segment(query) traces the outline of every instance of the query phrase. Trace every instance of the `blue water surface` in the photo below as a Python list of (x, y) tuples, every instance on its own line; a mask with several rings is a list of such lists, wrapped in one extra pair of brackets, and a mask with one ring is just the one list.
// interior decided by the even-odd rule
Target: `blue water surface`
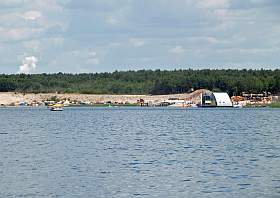
[(157, 197), (166, 198), (173, 197), (177, 198), (196, 197), (222, 198), (226, 197), (251, 198), (263, 197), (268, 198), (280, 198), (280, 109), (187, 109), (122, 107), (120, 108), (65, 108), (63, 112), (52, 112), (45, 108), (0, 108), (0, 197), (58, 197), (73, 198), (79, 197), (110, 198), (146, 198)]

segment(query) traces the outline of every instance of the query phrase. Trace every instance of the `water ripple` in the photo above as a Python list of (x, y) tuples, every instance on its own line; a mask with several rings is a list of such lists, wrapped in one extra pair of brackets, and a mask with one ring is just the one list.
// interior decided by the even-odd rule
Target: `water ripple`
[(0, 108), (0, 136), (1, 140), (0, 171), (0, 197), (111, 197), (150, 197), (211, 197), (215, 198), (230, 197), (280, 197), (280, 147), (279, 130), (280, 111), (271, 109), (198, 109), (188, 110), (184, 109), (148, 108), (67, 108), (63, 112), (54, 113), (42, 108)]

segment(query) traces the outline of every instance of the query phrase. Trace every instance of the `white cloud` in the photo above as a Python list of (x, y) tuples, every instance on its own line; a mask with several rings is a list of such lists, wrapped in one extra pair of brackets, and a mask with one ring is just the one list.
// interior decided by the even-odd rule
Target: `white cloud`
[(121, 43), (119, 42), (113, 42), (108, 45), (111, 47), (117, 47), (121, 46)]
[(0, 7), (5, 7), (3, 8), (7, 7), (5, 8), (11, 8), (19, 6), (23, 4), (23, 1), (21, 0), (1, 0), (0, 3)]
[(218, 44), (220, 42), (217, 38), (211, 37), (206, 37), (206, 39), (205, 37), (206, 41), (212, 44)]
[(25, 57), (23, 61), (22, 60), (22, 64), (19, 68), (19, 69), (18, 73), (22, 73), (29, 74), (35, 71), (35, 70), (37, 66), (38, 59), (36, 57), (32, 56), (28, 57)]
[[(146, 62), (155, 67), (165, 65), (182, 65), (225, 64), (229, 61), (234, 60), (242, 65), (245, 59), (240, 54), (249, 54), (251, 61), (257, 64), (260, 60), (259, 55), (263, 54), (262, 61), (270, 65), (277, 65), (280, 57), (268, 50), (279, 46), (280, 39), (279, 11), (280, 1), (274, 0), (169, 0), (120, 0), (116, 1), (102, 0), (0, 0), (0, 51), (2, 55), (0, 62), (2, 72), (18, 72), (17, 62), (30, 54), (40, 59), (40, 65), (47, 65), (39, 70), (46, 72), (57, 72), (57, 67), (49, 66), (49, 61), (56, 59), (59, 70), (77, 73), (76, 66), (87, 67), (92, 71), (92, 65), (98, 65), (93, 69), (110, 71), (115, 70), (117, 65), (123, 65), (117, 68), (120, 69), (124, 65), (135, 65), (143, 57), (154, 57)], [(93, 47), (99, 51), (89, 53)], [(137, 53), (130, 48), (136, 47)], [(222, 56), (215, 52), (221, 52), (225, 55)], [(21, 59), (12, 58), (21, 55)], [(170, 58), (167, 53), (172, 56), (177, 58)]]
[(58, 46), (62, 46), (64, 43), (65, 39), (62, 37), (52, 37), (48, 39), (50, 43), (51, 42), (53, 45)]
[(86, 63), (89, 64), (98, 65), (100, 62), (101, 61), (97, 58), (92, 58), (88, 59)]
[(215, 9), (222, 8), (226, 8), (230, 6), (230, 1), (228, 0), (200, 0), (197, 2), (197, 6), (200, 8)]
[(24, 18), (26, 20), (32, 20), (30, 21), (36, 20), (42, 17), (42, 13), (39, 11), (32, 10), (32, 11), (25, 12), (22, 16), (22, 18)]
[(239, 50), (240, 53), (245, 54), (251, 54), (260, 55), (264, 55), (268, 53), (276, 53), (277, 51), (277, 54), (280, 50), (280, 48), (278, 47), (275, 47), (271, 48), (266, 48), (268, 49), (262, 48), (260, 49), (256, 48), (240, 49)]
[(117, 25), (119, 22), (119, 20), (113, 17), (108, 17), (106, 21), (108, 21), (106, 22), (112, 25)]
[(88, 58), (86, 62), (88, 64), (98, 65), (100, 62), (99, 58), (97, 56), (97, 52), (95, 51), (91, 51), (90, 53), (89, 51), (89, 54)]
[(36, 28), (18, 27), (13, 27), (11, 28), (7, 27), (3, 27), (5, 28), (0, 27), (0, 40), (9, 41), (16, 41), (30, 39), (31, 37), (35, 37), (34, 38), (40, 34), (40, 33), (44, 30), (40, 28)]
[[(37, 9), (47, 11), (59, 11), (59, 12), (63, 10), (63, 8), (57, 0), (25, 0), (30, 2), (28, 3), (33, 9)], [(63, 0), (60, 1), (61, 2), (63, 2)]]
[(26, 50), (27, 51), (29, 51), (33, 53), (39, 53), (41, 51), (42, 45), (41, 47), (41, 42), (37, 40), (30, 40), (28, 41), (23, 41), (23, 43), (22, 43), (24, 47)]
[(169, 50), (170, 53), (179, 54), (177, 55), (182, 54), (185, 52), (185, 49), (181, 46), (176, 46), (172, 48)]
[(145, 45), (145, 41), (142, 39), (136, 38), (132, 38), (128, 41), (135, 47), (140, 47), (144, 45)]
[(97, 52), (95, 51), (91, 51), (89, 54), (90, 57), (96, 57), (97, 56)]

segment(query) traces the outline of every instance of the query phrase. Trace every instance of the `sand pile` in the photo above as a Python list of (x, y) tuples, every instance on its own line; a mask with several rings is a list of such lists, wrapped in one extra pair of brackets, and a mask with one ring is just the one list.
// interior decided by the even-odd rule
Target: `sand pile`
[(5, 93), (0, 93), (0, 104), (5, 105), (18, 104), (22, 102), (25, 102), (29, 104), (33, 102), (42, 102), (50, 99), (55, 97), (61, 100), (66, 99), (73, 101), (77, 101), (97, 103), (105, 103), (109, 101), (112, 102), (135, 104), (139, 99), (143, 99), (146, 102), (155, 103), (162, 102), (171, 98), (176, 98), (189, 100), (199, 102), (201, 93), (209, 91), (207, 90), (198, 90), (192, 93), (181, 94), (163, 95), (106, 95), (84, 94), (58, 94), (54, 93), (42, 94), (31, 94), (13, 93), (9, 92)]

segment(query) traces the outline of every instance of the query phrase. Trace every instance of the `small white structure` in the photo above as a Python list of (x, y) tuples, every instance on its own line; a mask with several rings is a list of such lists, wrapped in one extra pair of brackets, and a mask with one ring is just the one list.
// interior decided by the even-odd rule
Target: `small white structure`
[(215, 98), (217, 106), (218, 107), (232, 107), (233, 105), (231, 100), (228, 94), (226, 93), (216, 93), (214, 92), (213, 94)]

